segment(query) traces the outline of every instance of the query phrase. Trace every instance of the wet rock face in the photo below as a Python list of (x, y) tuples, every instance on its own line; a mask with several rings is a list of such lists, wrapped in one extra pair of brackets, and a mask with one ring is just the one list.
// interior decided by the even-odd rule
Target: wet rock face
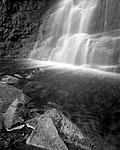
[[(115, 68), (110, 68), (114, 70), (113, 71), (111, 70), (113, 72), (119, 72), (119, 70), (117, 68), (119, 67), (120, 59), (120, 39), (119, 35), (116, 34), (120, 34), (119, 31), (113, 31), (115, 32), (111, 34), (108, 32), (100, 37), (95, 39), (91, 39), (91, 44), (89, 44), (89, 49), (90, 49), (89, 53), (87, 57), (87, 63), (90, 64), (96, 65), (109, 66), (115, 66)], [(93, 67), (92, 65), (91, 67)]]
[(45, 12), (50, 6), (54, 1), (52, 0), (27, 0), (19, 0), (15, 1), (11, 0), (4, 0), (0, 1), (0, 57), (15, 57), (19, 56), (20, 57), (24, 57), (28, 56), (28, 54), (32, 49), (38, 33), (39, 27), (42, 21), (42, 16)]
[(96, 9), (94, 14), (93, 15), (93, 20), (91, 22), (91, 27), (89, 31), (91, 33), (97, 33), (112, 31), (120, 28), (120, 1), (118, 0), (98, 0), (97, 8)]

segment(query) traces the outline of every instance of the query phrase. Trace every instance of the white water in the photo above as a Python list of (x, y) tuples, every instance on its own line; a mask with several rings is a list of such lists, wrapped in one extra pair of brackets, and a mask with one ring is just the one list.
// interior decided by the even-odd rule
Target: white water
[[(35, 45), (32, 53), (30, 58), (38, 60), (52, 61), (70, 64), (77, 65), (83, 65), (87, 64), (94, 65), (102, 65), (106, 66), (119, 64), (120, 62), (120, 53), (119, 49), (120, 45), (120, 36), (115, 36), (108, 33), (107, 32), (106, 28), (107, 16), (107, 7), (108, 3), (107, 1), (106, 8), (105, 17), (102, 18), (104, 18), (105, 30), (106, 33), (100, 33), (92, 35), (89, 34), (90, 26), (93, 20), (94, 13), (96, 13), (97, 4), (97, 0), (63, 0), (59, 2), (55, 12), (50, 15), (50, 19), (44, 21), (48, 22), (46, 26), (43, 27), (47, 31), (44, 38), (40, 41), (38, 40)], [(115, 31), (115, 34), (119, 32)]]
[(64, 0), (58, 4), (58, 7), (56, 11), (52, 14), (51, 15), (49, 22), (49, 26), (51, 26), (47, 39), (43, 40), (40, 46), (39, 47), (37, 42), (36, 44), (33, 51), (31, 55), (31, 58), (41, 60), (57, 61), (58, 62), (73, 64), (81, 65), (82, 64), (87, 64), (88, 55), (89, 51), (89, 48), (91, 40), (89, 37), (88, 33), (90, 22), (92, 18), (92, 14), (93, 14), (96, 7), (97, 0)]

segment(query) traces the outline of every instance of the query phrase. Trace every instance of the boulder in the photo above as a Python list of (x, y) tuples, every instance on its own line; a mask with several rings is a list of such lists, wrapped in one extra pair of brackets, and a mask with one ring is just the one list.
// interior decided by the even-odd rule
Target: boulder
[(3, 76), (1, 80), (3, 83), (12, 84), (16, 84), (20, 82), (20, 80), (16, 77), (8, 75), (4, 75), (6, 76)]
[(8, 108), (15, 99), (18, 99), (20, 102), (23, 98), (23, 95), (22, 90), (16, 88), (10, 85), (8, 85), (4, 83), (4, 85), (1, 81), (0, 84), (0, 114), (2, 114), (6, 112)]
[(7, 130), (10, 130), (12, 126), (16, 124), (20, 124), (24, 121), (22, 117), (23, 113), (25, 113), (24, 108), (25, 108), (24, 106), (26, 97), (25, 96), (22, 92), (22, 91), (10, 85), (5, 84), (1, 83), (0, 84), (0, 111), (1, 119), (0, 124), (1, 124), (3, 120), (5, 126)]
[(51, 150), (68, 150), (67, 146), (65, 144), (59, 136), (58, 132), (51, 118), (47, 117), (46, 118), (44, 114), (43, 116), (41, 116), (38, 120), (38, 124), (31, 134), (27, 140), (27, 142), (25, 143), (32, 145), (42, 148), (48, 149)]
[(90, 150), (94, 150), (95, 148), (95, 146), (93, 142), (85, 135), (84, 134), (80, 128), (75, 124), (59, 111), (55, 109), (52, 109), (48, 110), (45, 114), (45, 116), (52, 118), (53, 121), (58, 131), (61, 136), (62, 140), (66, 142), (67, 143), (72, 144), (72, 145), (83, 149)]
[[(77, 148), (78, 147), (81, 149), (91, 150), (95, 150), (95, 146), (93, 142), (88, 138), (90, 137), (85, 136), (84, 133), (82, 133), (81, 129), (75, 124), (71, 122), (68, 118), (59, 111), (55, 109), (51, 108), (52, 109), (47, 110), (44, 114), (40, 116), (27, 121), (26, 123), (28, 127), (30, 127), (34, 130), (30, 136), (27, 140), (27, 144), (33, 145), (38, 147), (47, 148), (51, 150), (55, 149), (52, 147), (53, 143), (50, 142), (50, 140), (54, 141), (54, 144), (56, 143), (57, 147), (58, 145), (61, 146), (57, 148), (61, 149), (59, 148), (65, 149), (61, 147), (64, 145), (62, 144), (60, 144), (60, 145), (54, 140), (55, 136), (57, 141), (61, 140), (59, 139), (57, 134), (59, 133), (60, 136), (63, 141)], [(49, 141), (51, 144), (52, 145), (48, 145)], [(55, 134), (57, 135), (54, 135)], [(48, 137), (50, 138), (47, 138)]]
[(14, 74), (14, 76), (20, 79), (23, 79), (21, 78), (23, 77), (18, 74)]
[(0, 115), (0, 132), (2, 130), (3, 126), (3, 117), (4, 116)]
[[(24, 102), (24, 95), (23, 98), (20, 102), (18, 99), (16, 99), (14, 100), (7, 110), (6, 113), (3, 114), (4, 120), (4, 124), (7, 130), (10, 130), (12, 126), (16, 124), (20, 124), (24, 122), (24, 118), (23, 120), (21, 113), (20, 115), (21, 110), (22, 105), (23, 107)], [(19, 127), (16, 129), (21, 128), (21, 126)], [(23, 109), (25, 108), (22, 108), (22, 110)]]
[(27, 127), (34, 129), (38, 126), (38, 117), (34, 117), (36, 118), (33, 118), (27, 121), (26, 122)]

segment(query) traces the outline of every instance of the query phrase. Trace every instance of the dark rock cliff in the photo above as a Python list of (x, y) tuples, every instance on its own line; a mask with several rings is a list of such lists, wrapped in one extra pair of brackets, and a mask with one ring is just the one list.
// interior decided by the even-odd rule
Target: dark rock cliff
[(44, 13), (48, 10), (51, 5), (55, 3), (54, 0), (19, 0), (15, 1), (11, 0), (1, 0), (0, 3), (0, 58), (7, 57), (11, 57), (15, 58), (20, 57), (28, 57), (29, 52), (31, 51), (36, 40), (39, 28), (40, 25), (42, 21), (42, 17)]

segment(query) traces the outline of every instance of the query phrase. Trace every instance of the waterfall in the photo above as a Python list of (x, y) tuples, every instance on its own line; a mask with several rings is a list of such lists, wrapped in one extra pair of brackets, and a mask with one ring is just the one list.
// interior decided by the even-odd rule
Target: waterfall
[[(60, 62), (79, 65), (88, 63), (87, 62), (88, 57), (90, 42), (90, 37), (88, 33), (89, 31), (89, 26), (92, 18), (92, 14), (93, 14), (96, 7), (96, 0), (64, 0), (61, 2), (59, 2), (58, 6), (55, 12), (51, 14), (49, 21), (49, 26), (50, 28), (46, 39), (45, 39), (40, 43), (40, 47), (38, 43), (37, 42), (31, 55), (31, 59), (46, 60), (55, 61)], [(78, 57), (79, 54), (79, 59)]]
[[(109, 15), (108, 16), (109, 9), (108, 4), (108, 0), (104, 1), (106, 2), (104, 10), (103, 18), (96, 18), (94, 14), (98, 13), (97, 16), (99, 16), (99, 11), (101, 8), (101, 1), (97, 0), (63, 0), (57, 3), (57, 7), (54, 12), (50, 13), (48, 18), (43, 22), (46, 22), (42, 24), (42, 28), (40, 28), (40, 34), (32, 52), (30, 58), (33, 59), (39, 60), (59, 62), (64, 63), (76, 65), (85, 65), (87, 64), (91, 66), (96, 65), (108, 66), (119, 65), (120, 63), (120, 30), (118, 29), (110, 31), (109, 30), (107, 23)], [(99, 27), (97, 32), (96, 31), (96, 23), (100, 28), (99, 21), (105, 21), (101, 24), (104, 24), (102, 31), (103, 32), (99, 34)]]

